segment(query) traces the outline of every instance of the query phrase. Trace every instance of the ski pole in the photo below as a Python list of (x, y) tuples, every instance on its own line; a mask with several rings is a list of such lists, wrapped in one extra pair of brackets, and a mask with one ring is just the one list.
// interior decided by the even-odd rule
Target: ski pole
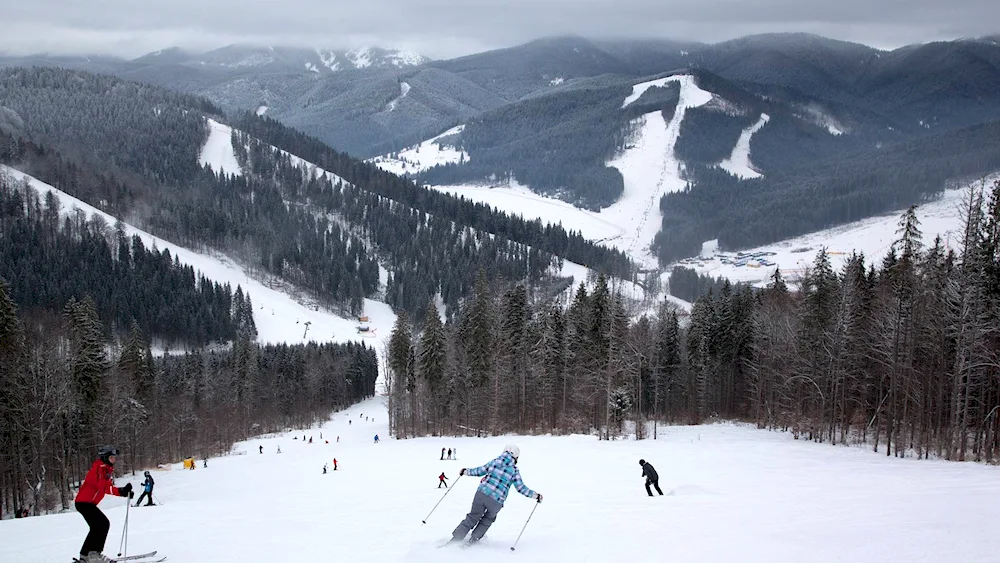
[(122, 539), (120, 543), (120, 546), (118, 555), (119, 557), (123, 556), (123, 553), (127, 554), (127, 535), (129, 516), (129, 512), (131, 504), (131, 500), (126, 497), (126, 517), (124, 522)]
[(525, 530), (529, 522), (535, 511), (540, 503), (538, 500), (533, 508), (525, 524), (513, 545), (510, 549), (511, 551), (515, 551), (515, 547), (519, 541), (521, 536)]
[(422, 521), (423, 524), (426, 524), (426, 522), (430, 517), (439, 505), (444, 499), (455, 487), (458, 480), (464, 475), (459, 475), (459, 476), (452, 485), (451, 487), (448, 487), (446, 491), (439, 501), (435, 504), (430, 513)]

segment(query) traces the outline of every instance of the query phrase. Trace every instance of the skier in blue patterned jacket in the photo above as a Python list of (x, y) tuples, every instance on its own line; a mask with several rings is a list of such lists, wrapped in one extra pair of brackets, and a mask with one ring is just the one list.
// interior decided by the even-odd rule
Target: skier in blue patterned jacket
[(475, 542), (481, 539), (495, 520), (504, 503), (512, 484), (518, 492), (527, 497), (536, 499), (539, 504), (542, 500), (542, 495), (528, 488), (523, 482), (516, 464), (519, 456), (519, 448), (515, 445), (508, 445), (500, 456), (480, 467), (460, 470), (460, 475), (484, 476), (474, 497), (471, 511), (454, 531), (452, 541), (462, 541), (471, 529), (472, 535), (469, 542)]

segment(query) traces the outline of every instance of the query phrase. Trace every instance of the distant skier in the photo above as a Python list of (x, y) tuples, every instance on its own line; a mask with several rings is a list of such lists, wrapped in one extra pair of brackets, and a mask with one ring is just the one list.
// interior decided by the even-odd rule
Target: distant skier
[(328, 466), (327, 464), (324, 464), (322, 471), (323, 474), (327, 474)]
[(542, 500), (542, 495), (528, 488), (523, 482), (516, 466), (519, 455), (519, 448), (515, 445), (508, 445), (500, 456), (480, 467), (460, 470), (460, 475), (485, 476), (481, 481), (473, 500), (471, 510), (463, 521), (456, 528), (453, 533), (452, 541), (461, 541), (472, 530), (470, 543), (479, 541), (485, 534), (496, 518), (498, 513), (503, 506), (511, 485), (521, 494), (530, 498), (535, 498), (539, 504)]
[(379, 438), (377, 434), (374, 437), (374, 443), (378, 443), (379, 442)]
[(142, 484), (143, 488), (143, 492), (134, 505), (138, 507), (142, 502), (145, 497), (147, 500), (147, 506), (151, 506), (154, 504), (152, 493), (154, 485), (154, 481), (149, 471), (145, 471), (144, 474), (145, 479)]
[(352, 423), (352, 420), (349, 420), (349, 427)]
[(263, 447), (261, 444), (259, 447), (259, 453), (262, 454), (263, 452)]
[(445, 458), (446, 452), (446, 448), (443, 448), (442, 447), (440, 460), (444, 460)]
[(313, 442), (313, 440), (312, 436), (310, 436), (308, 442), (310, 444), (314, 443)]
[(438, 488), (441, 488), (442, 484), (445, 488), (449, 488), (446, 482), (447, 478), (444, 472), (442, 472), (439, 476), (439, 484)]
[(204, 459), (203, 460), (203, 468), (207, 468), (207, 458), (206, 458)]
[(98, 452), (98, 456), (87, 473), (75, 499), (75, 508), (85, 519), (90, 529), (80, 551), (80, 560), (86, 563), (106, 563), (112, 560), (102, 554), (110, 525), (109, 520), (97, 506), (107, 493), (130, 498), (134, 497), (131, 482), (120, 488), (115, 487), (113, 480), (113, 467), (119, 452), (114, 446), (102, 446)]
[(336, 438), (336, 442), (339, 443), (339, 434)]
[(451, 460), (452, 459), (452, 450), (449, 448), (447, 451), (447, 459)]
[(277, 446), (277, 453), (279, 454), (281, 453), (281, 449), (280, 446), (281, 445)]
[(336, 458), (334, 458), (333, 461), (334, 467), (334, 471), (336, 471), (338, 466), (338, 462)]
[(639, 459), (639, 464), (643, 469), (642, 474), (646, 479), (645, 487), (649, 496), (654, 496), (650, 488), (651, 484), (662, 497), (663, 493), (658, 484), (658, 475), (654, 467), (643, 459)]

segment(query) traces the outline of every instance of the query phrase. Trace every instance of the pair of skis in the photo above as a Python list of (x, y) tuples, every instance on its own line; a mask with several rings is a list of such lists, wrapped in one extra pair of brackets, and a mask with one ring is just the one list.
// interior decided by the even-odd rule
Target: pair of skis
[[(156, 551), (146, 553), (112, 558), (109, 559), (114, 563), (126, 562), (135, 563), (159, 563), (164, 561), (168, 558), (164, 557), (158, 558), (154, 558), (158, 552)], [(81, 559), (74, 557), (73, 560), (74, 563), (82, 563)]]

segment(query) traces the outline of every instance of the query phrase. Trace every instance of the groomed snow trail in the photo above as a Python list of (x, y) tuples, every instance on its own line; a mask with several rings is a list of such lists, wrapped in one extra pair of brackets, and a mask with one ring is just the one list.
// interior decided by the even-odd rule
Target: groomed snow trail
[[(229, 175), (235, 174), (242, 177), (242, 171), (239, 165), (232, 147), (231, 138), (232, 129), (211, 119), (207, 119), (210, 130), (209, 137), (201, 151), (199, 162), (202, 166), (208, 165), (217, 172), (224, 172)], [(263, 111), (258, 108), (258, 115), (262, 115)], [(262, 106), (265, 112), (267, 107)]]
[[(660, 427), (658, 440), (600, 442), (593, 436), (388, 439), (384, 400), (380, 397), (350, 407), (311, 429), (290, 431), (237, 444), (237, 454), (213, 459), (189, 472), (177, 465), (152, 470), (159, 506), (129, 509), (129, 554), (155, 549), (177, 562), (246, 563), (292, 562), (411, 563), (546, 563), (568, 561), (668, 561), (672, 563), (836, 563), (862, 561), (986, 563), (996, 561), (995, 527), (1000, 493), (1000, 467), (885, 457), (869, 450), (794, 440), (791, 435), (728, 424)], [(484, 464), (499, 454), (508, 442), (520, 446), (519, 467), (526, 485), (545, 495), (540, 505), (512, 490), (482, 546), (437, 549), (468, 511), (479, 479), (458, 476), (459, 469)], [(79, 550), (87, 529), (81, 515), (73, 513), (0, 521), (0, 561), (43, 563), (66, 561)], [(125, 515), (124, 499), (107, 497), (100, 505), (112, 522), (105, 554), (116, 554)], [(647, 497), (638, 458), (654, 464), (665, 496)], [(447, 490), (437, 488), (439, 473), (445, 472), (450, 491), (429, 519), (427, 515)], [(514, 553), (509, 550), (534, 507), (538, 506)], [(121, 476), (116, 483), (142, 483), (141, 471)], [(442, 447), (458, 449), (458, 460), (439, 460)]]
[(677, 75), (633, 86), (633, 92), (626, 100), (623, 107), (640, 97), (643, 92), (652, 86), (661, 86), (669, 82), (678, 82), (680, 88), (679, 99), (672, 119), (668, 123), (660, 111), (648, 113), (637, 119), (638, 131), (635, 141), (621, 154), (606, 164), (618, 169), (624, 178), (624, 192), (616, 203), (601, 211), (600, 216), (613, 223), (623, 227), (627, 230), (621, 237), (607, 241), (608, 245), (614, 246), (627, 253), (645, 267), (656, 267), (658, 261), (648, 248), (661, 226), (662, 215), (659, 209), (659, 200), (662, 195), (683, 190), (686, 184), (681, 174), (681, 164), (673, 153), (687, 109), (701, 106), (712, 100), (712, 94), (698, 87), (691, 75)]
[(750, 158), (750, 143), (752, 136), (762, 128), (770, 119), (769, 115), (762, 113), (758, 121), (753, 125), (747, 128), (742, 132), (732, 153), (729, 158), (720, 163), (720, 167), (732, 174), (743, 179), (759, 178), (762, 175), (756, 170), (752, 166)]

